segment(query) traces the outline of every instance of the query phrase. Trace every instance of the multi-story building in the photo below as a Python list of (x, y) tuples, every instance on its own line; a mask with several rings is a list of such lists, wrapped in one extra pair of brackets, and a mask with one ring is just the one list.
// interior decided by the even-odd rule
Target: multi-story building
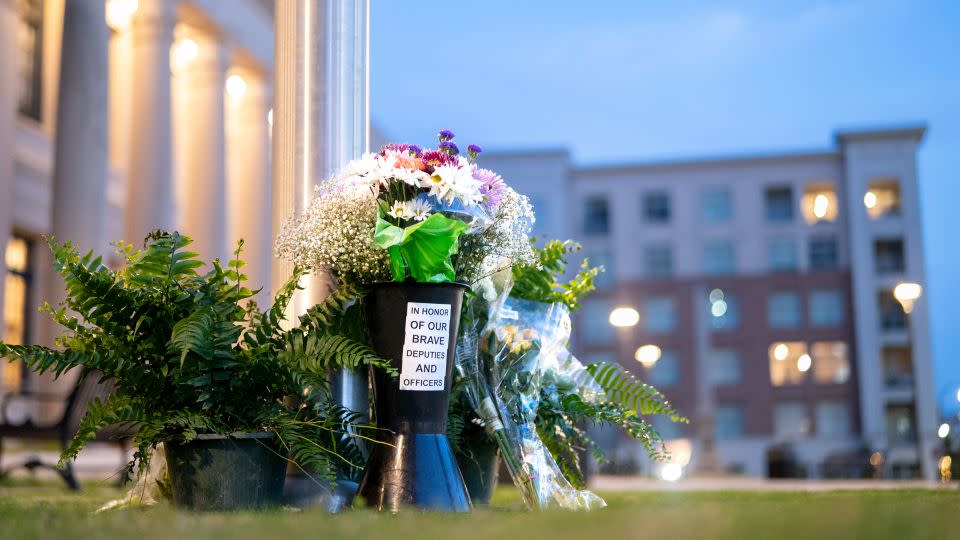
[[(52, 270), (43, 234), (76, 242), (84, 248), (110, 252), (109, 241), (122, 240), (138, 243), (154, 228), (180, 229), (194, 237), (197, 250), (209, 258), (230, 254), (237, 238), (245, 238), (250, 279), (267, 284), (272, 252), (269, 112), (272, 98), (274, 30), (272, 1), (257, 0), (0, 0), (0, 169), (0, 254), (0, 303), (5, 311), (0, 337), (8, 342), (52, 343), (53, 328), (48, 317), (35, 309), (45, 300), (62, 298), (62, 283)], [(71, 381), (56, 384), (29, 376), (19, 364), (3, 362), (1, 393), (28, 386), (49, 391), (64, 390)]]
[(618, 361), (644, 380), (658, 386), (691, 421), (689, 426), (657, 422), (665, 438), (692, 440), (694, 468), (706, 440), (727, 470), (766, 475), (770, 450), (788, 445), (809, 477), (845, 474), (829, 464), (873, 465), (891, 477), (935, 477), (936, 418), (926, 306), (921, 297), (908, 316), (892, 291), (898, 283), (924, 283), (923, 249), (915, 156), (925, 128), (838, 132), (835, 147), (822, 151), (632, 164), (576, 166), (564, 150), (484, 154), (483, 161), (531, 197), (538, 214), (537, 233), (544, 237), (580, 239), (590, 260), (607, 268), (598, 291), (576, 317), (576, 352), (588, 361)]

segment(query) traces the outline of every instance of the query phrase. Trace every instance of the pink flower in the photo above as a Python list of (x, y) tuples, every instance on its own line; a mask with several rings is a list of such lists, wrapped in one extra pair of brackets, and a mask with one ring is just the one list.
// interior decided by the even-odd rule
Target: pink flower
[(487, 209), (491, 209), (500, 205), (506, 185), (501, 176), (491, 170), (478, 168), (475, 164), (471, 165), (473, 178), (481, 182), (480, 193), (483, 197), (482, 205)]

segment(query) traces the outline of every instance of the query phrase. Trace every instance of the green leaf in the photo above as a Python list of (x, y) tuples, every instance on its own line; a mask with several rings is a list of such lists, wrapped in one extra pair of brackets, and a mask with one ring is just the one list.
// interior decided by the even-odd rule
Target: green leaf
[(454, 281), (456, 277), (451, 258), (458, 250), (458, 238), (470, 227), (462, 221), (449, 218), (440, 213), (436, 213), (421, 222), (401, 228), (388, 222), (382, 216), (377, 219), (374, 237), (375, 243), (383, 249), (387, 250), (390, 256), (390, 266), (394, 281), (403, 281), (408, 275), (418, 282), (425, 283), (437, 283)]

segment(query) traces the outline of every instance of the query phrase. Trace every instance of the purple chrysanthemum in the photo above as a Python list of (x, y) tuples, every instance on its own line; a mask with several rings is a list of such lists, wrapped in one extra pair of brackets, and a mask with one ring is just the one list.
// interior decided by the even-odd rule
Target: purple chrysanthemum
[(480, 192), (483, 197), (482, 205), (487, 209), (491, 209), (500, 205), (503, 194), (507, 186), (500, 175), (490, 170), (478, 168), (476, 165), (472, 165), (472, 174), (473, 178), (481, 183)]
[(445, 129), (438, 132), (438, 137), (441, 142), (452, 140), (456, 135), (450, 130)]
[(445, 151), (452, 155), (456, 155), (459, 154), (459, 149), (457, 145), (451, 141), (444, 141), (439, 144), (439, 149)]
[(409, 145), (407, 149), (411, 152), (417, 156), (419, 156), (422, 154), (422, 150), (419, 146), (415, 145)]
[(427, 150), (422, 153), (420, 157), (427, 166), (434, 167), (445, 165), (452, 165), (456, 164), (456, 159), (451, 155), (445, 151), (439, 150)]

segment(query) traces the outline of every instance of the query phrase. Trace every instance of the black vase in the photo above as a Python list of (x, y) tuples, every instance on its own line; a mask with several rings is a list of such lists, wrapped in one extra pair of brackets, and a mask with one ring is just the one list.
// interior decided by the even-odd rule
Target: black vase
[(370, 507), (395, 512), (406, 506), (442, 511), (470, 511), (470, 499), (446, 434), (446, 426), (456, 338), (465, 285), (454, 283), (438, 284), (387, 282), (371, 285), (362, 305), (371, 347), (401, 374), (398, 378), (376, 368), (371, 369), (379, 444), (373, 444), (358, 493)]
[(461, 453), (455, 453), (456, 458), (471, 500), (476, 506), (489, 506), (495, 488), (497, 484), (500, 461), (498, 457), (498, 446), (496, 442), (490, 441), (483, 441), (472, 446)]

